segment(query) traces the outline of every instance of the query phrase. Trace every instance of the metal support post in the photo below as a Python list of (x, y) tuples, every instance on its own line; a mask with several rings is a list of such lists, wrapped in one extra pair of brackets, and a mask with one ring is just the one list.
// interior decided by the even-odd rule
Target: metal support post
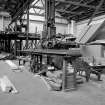
[(10, 48), (11, 50), (10, 45), (11, 41), (12, 40), (8, 39), (8, 51), (10, 54)]
[(14, 46), (14, 55), (16, 56), (17, 45), (16, 41), (17, 42), (15, 39)]
[(63, 80), (62, 86), (62, 90), (65, 91), (75, 90), (77, 86), (76, 85), (76, 74), (74, 69), (71, 65), (69, 60), (73, 58), (70, 57), (64, 57), (63, 60), (63, 71), (62, 82)]
[(56, 32), (55, 23), (55, 0), (45, 0), (45, 23), (44, 32), (45, 30), (47, 34), (47, 38), (50, 39), (55, 36)]
[(29, 7), (28, 5), (27, 12), (27, 25), (26, 36), (27, 34), (26, 41), (26, 49), (28, 49), (28, 40), (29, 28)]

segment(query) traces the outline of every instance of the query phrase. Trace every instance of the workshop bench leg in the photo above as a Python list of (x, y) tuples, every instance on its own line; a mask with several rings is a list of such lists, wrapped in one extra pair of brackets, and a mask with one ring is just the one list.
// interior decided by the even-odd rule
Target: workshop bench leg
[(100, 80), (101, 82), (101, 73), (97, 71), (96, 72), (95, 70), (91, 72), (96, 75), (99, 82)]
[(22, 64), (20, 63), (21, 61), (19, 58), (19, 66)]

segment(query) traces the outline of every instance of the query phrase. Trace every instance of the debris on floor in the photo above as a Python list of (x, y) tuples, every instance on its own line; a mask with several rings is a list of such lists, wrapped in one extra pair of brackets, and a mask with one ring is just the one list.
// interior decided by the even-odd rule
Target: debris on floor
[(49, 85), (44, 76), (42, 76), (40, 77), (45, 84), (48, 90), (52, 90), (51, 86)]
[(0, 78), (0, 86), (2, 91), (8, 93), (18, 93), (18, 92), (15, 87), (12, 83), (7, 76), (2, 76), (4, 77)]
[(21, 72), (23, 70), (23, 66), (18, 66), (15, 64), (10, 60), (6, 60), (5, 62), (10, 66), (13, 71), (16, 71)]
[[(61, 85), (62, 81), (61, 81), (58, 83), (54, 81), (54, 80), (49, 78), (45, 78), (45, 79), (50, 86), (51, 88), (51, 90), (58, 91), (62, 90), (61, 89)], [(60, 82), (61, 82), (61, 83), (60, 84)]]
[(0, 60), (16, 60), (16, 56), (15, 56), (11, 54), (4, 54), (0, 56)]

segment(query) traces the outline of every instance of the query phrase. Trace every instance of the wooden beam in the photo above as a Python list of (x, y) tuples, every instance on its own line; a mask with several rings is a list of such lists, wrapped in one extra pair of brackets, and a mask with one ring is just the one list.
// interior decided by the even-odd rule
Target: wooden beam
[(89, 5), (78, 2), (71, 1), (59, 0), (55, 0), (63, 3), (65, 3), (75, 5), (76, 5), (89, 8), (94, 9), (97, 7), (95, 6)]

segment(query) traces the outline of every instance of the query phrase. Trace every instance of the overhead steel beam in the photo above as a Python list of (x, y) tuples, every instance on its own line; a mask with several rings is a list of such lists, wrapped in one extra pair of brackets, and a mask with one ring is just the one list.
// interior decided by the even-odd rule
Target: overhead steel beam
[[(75, 7), (71, 10), (72, 11), (79, 8), (81, 6), (77, 6)], [(83, 4), (88, 4), (94, 1), (94, 0), (89, 1), (87, 0), (88, 1)], [(83, 1), (85, 0), (80, 0), (82, 1), (80, 3)]]
[[(86, 20), (87, 18), (87, 21), (92, 14), (91, 13), (87, 14), (89, 15), (81, 16), (78, 21)], [(97, 12), (95, 16), (96, 16), (96, 17), (100, 15), (104, 15), (105, 13), (105, 11), (101, 11), (103, 12)]]
[(61, 2), (57, 2), (56, 4), (55, 2), (55, 7), (59, 5), (60, 3)]
[(29, 31), (29, 6), (28, 4), (27, 13), (27, 24), (26, 37), (26, 49), (28, 49), (28, 43)]
[[(72, 5), (70, 4), (69, 3), (63, 11), (64, 13), (63, 14), (65, 14), (65, 12), (69, 12), (67, 11), (66, 10)], [(80, 2), (78, 3), (80, 3), (84, 0), (80, 0)], [(71, 10), (70, 9), (70, 11), (71, 11)]]
[(94, 9), (97, 7), (95, 6), (89, 5), (78, 2), (71, 1), (59, 0), (55, 0), (63, 3), (64, 3), (76, 5), (89, 8)]
[(104, 0), (101, 0), (95, 11), (91, 17), (88, 23), (88, 25), (89, 25), (94, 17), (101, 7), (104, 2)]
[(40, 13), (30, 13), (28, 14), (36, 16), (40, 16), (44, 17), (44, 13), (38, 14)]
[[(46, 21), (42, 20), (34, 20), (30, 19), (30, 22), (35, 22), (44, 23)], [(55, 22), (55, 24), (63, 25), (67, 25), (67, 23), (61, 23), (63, 22), (59, 23), (61, 22)], [(22, 19), (25, 21), (26, 21), (26, 19)]]
[[(68, 11), (66, 11), (72, 5), (70, 4), (66, 6), (66, 8), (63, 11), (65, 11), (61, 14), (64, 15), (66, 12), (68, 12)], [(81, 3), (83, 0), (80, 0), (80, 2), (79, 3)], [(77, 14), (75, 14), (73, 13), (73, 15), (77, 15)], [(73, 11), (70, 9), (70, 12)], [(77, 12), (76, 13), (77, 13)], [(79, 14), (78, 15), (79, 15)]]
[[(94, 1), (95, 0), (93, 0), (85, 2), (85, 4), (88, 4)], [(75, 7), (70, 11), (72, 11), (79, 8), (79, 6), (77, 6)], [(67, 18), (71, 18), (77, 16), (75, 15), (74, 16), (70, 16)], [(84, 14), (86, 13), (84, 12), (83, 12)], [(82, 13), (81, 14), (82, 16)]]
[(80, 15), (82, 14), (82, 12), (78, 12), (66, 11), (64, 13), (64, 10), (56, 10), (56, 12), (61, 12), (66, 14), (67, 12), (67, 14)]
[(34, 4), (32, 5), (35, 5), (41, 0), (36, 0)]
[[(91, 17), (93, 12), (89, 12), (82, 15), (79, 15), (78, 20), (81, 21), (79, 20), (89, 19), (89, 17)], [(105, 12), (105, 11), (100, 11), (98, 12), (94, 15), (99, 16), (99, 13), (101, 15), (102, 13), (102, 16)], [(70, 16), (69, 19), (71, 18), (71, 19), (75, 17), (75, 14), (74, 16)]]
[(44, 7), (40, 6), (36, 6), (32, 5), (29, 7), (32, 8), (40, 9), (44, 10)]
[[(44, 13), (38, 14), (40, 13), (30, 13), (28, 14), (36, 16), (40, 16), (44, 17), (45, 16)], [(54, 16), (59, 19), (63, 19), (65, 18), (58, 16)], [(26, 14), (25, 12), (24, 14)]]

